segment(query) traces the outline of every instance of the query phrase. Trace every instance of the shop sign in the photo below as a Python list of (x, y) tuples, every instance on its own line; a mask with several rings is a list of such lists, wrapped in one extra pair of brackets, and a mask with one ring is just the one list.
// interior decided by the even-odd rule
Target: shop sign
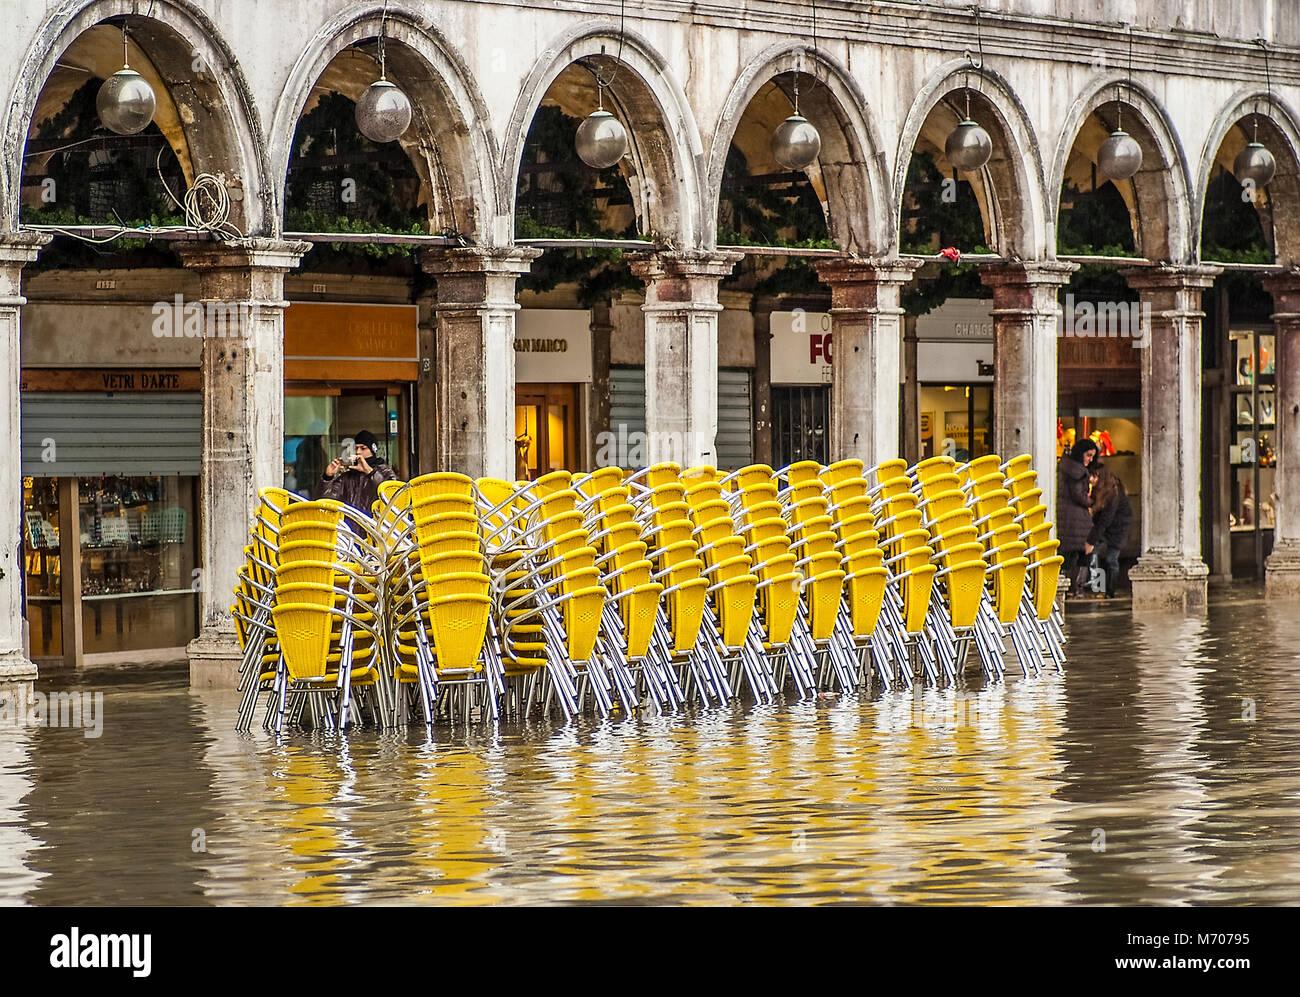
[(101, 369), (82, 369), (68, 370), (34, 368), (22, 370), (21, 391), (79, 392), (86, 391), (117, 393), (190, 392), (201, 390), (199, 371), (191, 369), (143, 368)]
[(791, 385), (831, 383), (833, 378), (833, 346), (830, 314), (796, 310), (771, 313), (769, 329), (771, 335), (770, 358), (770, 383)]
[(414, 305), (308, 302), (292, 302), (284, 312), (285, 380), (344, 381), (415, 381), (418, 376), (418, 308)]
[(588, 310), (565, 309), (523, 309), (517, 313), (514, 347), (516, 383), (590, 383), (592, 379), (591, 314)]
[(916, 318), (916, 334), (919, 341), (948, 342), (991, 342), (994, 337), (992, 314), (993, 300), (979, 299), (951, 298), (928, 313)]

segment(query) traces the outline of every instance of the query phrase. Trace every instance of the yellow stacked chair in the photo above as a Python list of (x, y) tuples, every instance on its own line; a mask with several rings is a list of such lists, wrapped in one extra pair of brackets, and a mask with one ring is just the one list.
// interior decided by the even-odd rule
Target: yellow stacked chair
[(799, 698), (830, 688), (848, 694), (876, 677), (887, 687), (921, 674), (936, 684), (959, 677), (968, 647), (976, 647), (990, 678), (999, 678), (1009, 641), (1027, 675), (1045, 661), (1063, 662), (1063, 637), (1054, 599), (1062, 559), (1030, 460), (987, 455), (962, 464), (940, 456), (911, 467), (897, 459), (867, 469), (861, 460), (800, 461), (778, 470), (758, 463), (730, 472), (665, 462), (629, 472), (608, 467), (580, 476), (563, 470), (520, 482), (441, 473), (381, 485), (370, 516), (331, 501), (311, 502), (277, 488), (262, 491), (230, 608), (242, 650), (239, 727), (248, 730), (260, 697), (266, 697), (266, 727), (378, 725), (516, 715), (558, 709), (567, 719), (590, 707), (602, 714), (725, 704), (746, 686), (754, 701), (769, 702), (790, 678)]

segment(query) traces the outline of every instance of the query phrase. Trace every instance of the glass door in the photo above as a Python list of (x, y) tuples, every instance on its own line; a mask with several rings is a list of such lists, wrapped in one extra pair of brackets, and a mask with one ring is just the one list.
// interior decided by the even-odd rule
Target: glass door
[(518, 480), (532, 480), (549, 472), (576, 468), (577, 416), (577, 386), (573, 384), (529, 384), (516, 386), (515, 431), (516, 476)]

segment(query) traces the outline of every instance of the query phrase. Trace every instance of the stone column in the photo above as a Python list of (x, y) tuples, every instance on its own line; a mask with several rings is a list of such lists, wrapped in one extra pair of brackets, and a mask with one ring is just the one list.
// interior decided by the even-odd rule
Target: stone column
[(1140, 562), (1130, 571), (1134, 611), (1202, 612), (1206, 607), (1208, 570), (1201, 556), (1201, 402), (1202, 380), (1201, 341), (1201, 295), (1221, 269), (1208, 266), (1165, 266), (1122, 270), (1129, 286), (1140, 293), (1141, 323), (1147, 333), (1142, 363), (1142, 538)]
[(411, 478), (438, 470), (436, 427), (437, 391), (437, 373), (435, 369), (436, 343), (436, 295), (430, 290), (417, 294), (419, 367), (415, 391), (415, 424), (412, 428), (416, 441), (416, 464), (411, 473)]
[(435, 364), (437, 383), (436, 439), (439, 470), (514, 481), (515, 317), (518, 307), (514, 296), (517, 278), (541, 252), (532, 248), (470, 248), (426, 251), (421, 258), (422, 269), (437, 278)]
[(611, 432), (611, 356), (613, 324), (611, 314), (611, 301), (603, 300), (593, 304), (589, 326), (592, 345), (592, 376), (588, 409), (588, 434), (587, 463), (590, 468), (595, 469), (596, 455), (602, 450), (600, 435)]
[(201, 372), (203, 402), (202, 451), (199, 506), (201, 628), (198, 637), (188, 646), (191, 688), (235, 688), (240, 653), (229, 605), (257, 504), (259, 489), (283, 486), (283, 410), (284, 276), (311, 247), (309, 243), (252, 238), (229, 243), (183, 243), (177, 247), (185, 266), (197, 272), (204, 315)]
[(22, 510), (23, 504), (20, 447), (20, 317), (25, 300), (21, 295), (21, 276), (24, 265), (34, 261), (50, 236), (32, 232), (0, 235), (0, 374), (3, 378), (3, 389), (0, 393), (0, 436), (5, 442), (0, 462), (0, 698), (8, 702), (11, 696), (20, 709), (28, 702), (32, 681), (37, 678), (37, 667), (26, 655), (23, 636), (24, 608), (22, 600), (23, 572)]
[(905, 315), (903, 321), (903, 354), (902, 451), (901, 456), (910, 464), (916, 464), (921, 458), (918, 363), (917, 316)]
[(629, 259), (632, 272), (645, 281), (645, 343), (647, 464), (675, 460), (684, 466), (716, 464), (718, 346), (719, 280), (730, 274), (742, 255), (738, 253), (685, 252), (638, 254)]
[(771, 347), (772, 335), (770, 330), (771, 314), (777, 305), (777, 299), (761, 296), (753, 299), (751, 306), (753, 316), (754, 358), (753, 400), (754, 436), (754, 459), (756, 463), (771, 464), (773, 458), (771, 380)]
[(1056, 434), (1058, 403), (1057, 374), (1057, 344), (1060, 310), (1057, 299), (1060, 287), (1067, 283), (1077, 264), (1052, 261), (992, 264), (979, 267), (980, 280), (994, 291), (992, 315), (994, 334), (993, 452), (1005, 460), (1021, 454), (1031, 454), (1049, 516), (1055, 517), (1056, 473)]
[(1294, 268), (1282, 273), (1266, 276), (1262, 285), (1274, 298), (1275, 414), (1276, 462), (1274, 490), (1278, 496), (1273, 549), (1265, 564), (1266, 595), (1271, 598), (1300, 600), (1300, 269)]
[(814, 264), (821, 280), (831, 288), (832, 370), (829, 460), (860, 458), (869, 467), (899, 456), (900, 365), (902, 309), (899, 304), (902, 286), (910, 280), (920, 261), (840, 258), (820, 261)]

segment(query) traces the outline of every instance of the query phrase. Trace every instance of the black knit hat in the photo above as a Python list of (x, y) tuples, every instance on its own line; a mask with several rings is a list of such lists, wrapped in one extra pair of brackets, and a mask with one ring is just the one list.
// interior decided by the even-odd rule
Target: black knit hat
[(1084, 457), (1088, 452), (1099, 450), (1098, 445), (1091, 439), (1085, 437), (1075, 443), (1070, 452), (1070, 456), (1075, 460), (1082, 463)]
[(370, 449), (372, 453), (376, 452), (377, 439), (372, 433), (367, 430), (363, 430), (354, 435), (354, 443), (358, 446), (365, 446)]

